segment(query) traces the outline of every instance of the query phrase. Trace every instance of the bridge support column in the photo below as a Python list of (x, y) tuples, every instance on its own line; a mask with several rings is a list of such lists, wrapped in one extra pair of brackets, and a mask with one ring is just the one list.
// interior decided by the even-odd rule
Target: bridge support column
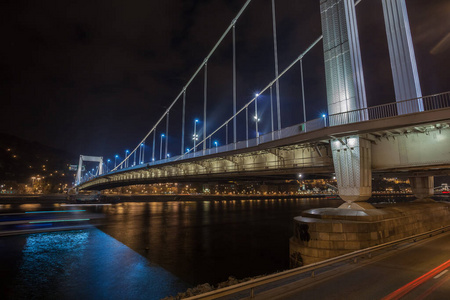
[(371, 159), (371, 142), (356, 136), (352, 136), (345, 138), (332, 140), (331, 145), (334, 165), (339, 193), (339, 195), (346, 203), (340, 206), (339, 208), (362, 210), (375, 208), (371, 204), (364, 202), (370, 198), (372, 194), (372, 182)]
[[(355, 13), (354, 0), (320, 0), (321, 21), (322, 25), (326, 81), (327, 91), (328, 113), (330, 115), (346, 112), (354, 110), (367, 108), (363, 71), (361, 58), (356, 16)], [(339, 125), (343, 123), (356, 122), (366, 119), (365, 112), (342, 120), (336, 120), (330, 117), (330, 126)]]
[[(398, 101), (410, 99), (421, 98), (422, 96), (414, 51), (405, 0), (382, 0), (383, 10), (390, 57), (391, 67), (393, 77), (396, 100)], [(404, 114), (422, 111), (424, 110), (422, 99), (400, 103), (397, 106), (399, 114)]]
[(419, 201), (425, 200), (434, 194), (434, 177), (432, 176), (424, 176), (422, 177), (410, 177), (409, 179), (412, 191)]

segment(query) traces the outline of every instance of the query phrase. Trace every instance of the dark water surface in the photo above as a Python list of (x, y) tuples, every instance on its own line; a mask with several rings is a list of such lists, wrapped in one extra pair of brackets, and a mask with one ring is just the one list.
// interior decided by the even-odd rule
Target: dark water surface
[[(294, 199), (210, 201), (141, 202), (84, 207), (90, 213), (100, 213), (104, 216), (100, 224), (90, 229), (48, 233), (40, 233), (0, 238), (0, 298), (19, 299), (81, 299), (158, 299), (184, 290), (190, 286), (207, 282), (213, 284), (226, 280), (230, 276), (241, 278), (280, 271), (289, 268), (289, 239), (292, 235), (293, 219), (307, 209), (321, 207), (338, 207), (343, 201), (337, 200), (304, 198)], [(23, 205), (0, 205), (0, 214), (22, 211), (76, 209), (76, 207), (65, 207), (58, 204), (50, 205), (27, 204)]]

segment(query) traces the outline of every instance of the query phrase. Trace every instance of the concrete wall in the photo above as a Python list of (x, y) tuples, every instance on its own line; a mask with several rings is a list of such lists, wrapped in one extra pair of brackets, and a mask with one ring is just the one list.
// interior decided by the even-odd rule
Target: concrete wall
[(362, 211), (348, 211), (329, 208), (311, 210), (303, 212), (301, 217), (294, 218), (294, 235), (290, 240), (290, 247), (291, 267), (310, 264), (357, 250), (400, 239), (450, 225), (450, 203), (433, 202), (429, 203), (408, 203), (391, 205), (378, 209)]

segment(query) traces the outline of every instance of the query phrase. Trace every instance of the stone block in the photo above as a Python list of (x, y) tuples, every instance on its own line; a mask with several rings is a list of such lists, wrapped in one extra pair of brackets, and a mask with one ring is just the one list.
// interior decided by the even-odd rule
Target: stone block
[(378, 240), (378, 233), (376, 232), (370, 232), (370, 239), (373, 240)]
[(349, 233), (356, 232), (359, 230), (358, 223), (344, 223), (342, 224), (343, 230), (343, 232)]
[(357, 236), (357, 240), (360, 241), (367, 241), (371, 239), (371, 237), (370, 233), (365, 232), (363, 233), (358, 233)]
[(343, 233), (331, 233), (329, 236), (330, 240), (333, 241), (345, 241), (345, 234)]
[(328, 249), (333, 248), (333, 243), (330, 241), (318, 241), (317, 244), (317, 248), (324, 249)]
[(332, 224), (328, 222), (324, 223), (317, 223), (316, 226), (316, 230), (319, 232), (332, 232)]
[(332, 244), (332, 249), (336, 250), (340, 250), (345, 249), (345, 245), (346, 241), (333, 241)]
[(359, 233), (351, 232), (345, 232), (345, 236), (347, 241), (354, 241), (358, 240), (358, 237)]
[(362, 247), (361, 246), (360, 242), (355, 242), (347, 241), (346, 243), (345, 241), (344, 249), (353, 250), (358, 250)]
[(343, 228), (342, 223), (332, 223), (332, 232), (339, 232), (339, 233), (343, 232)]
[(318, 240), (321, 241), (326, 241), (330, 240), (330, 234), (327, 232), (318, 232)]

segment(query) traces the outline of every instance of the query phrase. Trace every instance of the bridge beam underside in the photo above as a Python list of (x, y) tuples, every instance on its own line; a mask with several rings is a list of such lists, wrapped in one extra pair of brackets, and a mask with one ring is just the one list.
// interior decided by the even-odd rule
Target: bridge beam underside
[[(382, 0), (383, 9), (390, 59), (395, 91), (396, 101), (400, 101), (408, 99), (412, 99), (421, 98), (422, 96), (415, 56), (405, 0)], [(410, 101), (397, 104), (397, 109), (399, 114), (404, 114), (423, 111), (424, 107), (422, 99), (418, 99), (415, 101)]]
[[(360, 109), (367, 108), (367, 104), (366, 97), (357, 26), (354, 4), (354, 0), (321, 0), (320, 4), (324, 54), (328, 109), (328, 114), (331, 115)], [(354, 122), (368, 119), (363, 110), (358, 120), (354, 120)], [(333, 126), (332, 121), (331, 119), (329, 126)]]
[(375, 207), (363, 201), (368, 200), (372, 194), (372, 182), (371, 159), (371, 142), (367, 140), (363, 139), (358, 136), (352, 136), (345, 139), (332, 140), (331, 145), (339, 195), (346, 203), (340, 206), (340, 208), (353, 209), (371, 209)]
[(133, 175), (124, 173), (110, 174), (95, 179), (82, 185), (82, 189), (101, 189), (127, 185), (163, 182), (185, 182), (218, 180), (245, 180), (246, 176), (250, 180), (261, 178), (271, 178), (275, 179), (278, 177), (283, 179), (296, 178), (296, 174), (303, 172), (310, 173), (324, 173), (333, 171), (331, 152), (328, 144), (323, 144), (313, 147), (289, 147), (278, 149), (271, 149), (260, 151), (245, 155), (225, 156), (205, 159), (201, 160), (183, 161), (162, 166), (151, 166), (137, 170)]

